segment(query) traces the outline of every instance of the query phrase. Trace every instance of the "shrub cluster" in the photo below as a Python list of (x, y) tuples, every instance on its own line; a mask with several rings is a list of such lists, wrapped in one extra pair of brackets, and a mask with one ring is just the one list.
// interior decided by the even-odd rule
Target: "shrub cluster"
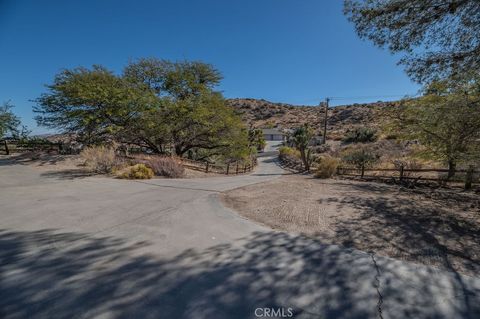
[(348, 132), (347, 133), (343, 140), (344, 143), (362, 143), (375, 142), (377, 138), (375, 129), (360, 127)]
[(80, 154), (85, 161), (85, 166), (94, 172), (102, 174), (106, 174), (110, 173), (122, 163), (116, 156), (115, 151), (113, 147), (103, 146), (91, 146), (91, 147), (84, 148)]
[(185, 171), (183, 166), (180, 162), (173, 158), (169, 157), (150, 157), (145, 159), (145, 163), (148, 167), (152, 169), (155, 175), (159, 176), (163, 176), (171, 178), (179, 178), (183, 176)]
[(333, 176), (336, 172), (337, 168), (339, 165), (339, 160), (335, 158), (328, 156), (323, 156), (318, 159), (316, 163), (315, 168), (314, 176), (318, 178), (329, 178)]
[(299, 159), (300, 157), (300, 152), (296, 149), (291, 147), (283, 146), (279, 148), (279, 157), (283, 160), (290, 158), (294, 158)]
[(151, 179), (154, 175), (154, 174), (153, 170), (148, 167), (144, 164), (136, 164), (125, 169), (125, 170), (120, 176), (121, 178), (132, 179)]
[(358, 168), (371, 166), (377, 162), (379, 158), (378, 154), (376, 154), (369, 150), (364, 148), (360, 148), (362, 149), (357, 149), (348, 151), (344, 154), (342, 160), (347, 163), (353, 165)]

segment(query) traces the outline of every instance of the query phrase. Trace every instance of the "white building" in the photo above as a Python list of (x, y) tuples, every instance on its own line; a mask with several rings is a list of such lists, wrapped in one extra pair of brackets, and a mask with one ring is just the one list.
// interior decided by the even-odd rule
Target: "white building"
[(262, 129), (263, 134), (266, 141), (284, 141), (286, 136), (285, 135), (283, 132), (278, 129), (274, 128), (272, 129)]

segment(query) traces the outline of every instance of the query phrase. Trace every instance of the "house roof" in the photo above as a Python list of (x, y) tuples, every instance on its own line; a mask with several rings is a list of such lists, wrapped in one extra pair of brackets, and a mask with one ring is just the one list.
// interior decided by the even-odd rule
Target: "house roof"
[(286, 135), (283, 132), (278, 129), (274, 128), (273, 129), (267, 128), (266, 129), (262, 129), (263, 134), (268, 135)]

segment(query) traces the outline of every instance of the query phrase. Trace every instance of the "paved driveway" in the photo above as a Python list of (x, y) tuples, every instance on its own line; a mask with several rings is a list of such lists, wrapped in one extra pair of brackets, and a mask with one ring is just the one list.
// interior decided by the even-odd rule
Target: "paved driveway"
[(254, 318), (269, 315), (300, 318), (480, 318), (480, 283), (478, 279), (410, 264), (318, 242), (298, 236), (273, 231), (244, 219), (222, 206), (217, 199), (219, 192), (279, 177), (283, 172), (272, 158), (262, 158), (258, 169), (252, 175), (181, 180), (157, 179), (137, 182), (98, 177), (70, 178), (61, 174), (42, 174), (28, 167), (0, 162), (0, 318)]

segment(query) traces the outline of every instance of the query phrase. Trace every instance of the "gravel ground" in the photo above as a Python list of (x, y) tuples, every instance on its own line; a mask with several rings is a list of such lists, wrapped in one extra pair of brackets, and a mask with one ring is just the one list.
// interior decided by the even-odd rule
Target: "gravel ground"
[(384, 184), (342, 180), (322, 180), (300, 175), (290, 175), (265, 183), (248, 186), (226, 192), (221, 196), (225, 205), (237, 211), (245, 217), (272, 228), (314, 237), (326, 243), (333, 243), (403, 260), (429, 265), (473, 275), (480, 274), (480, 197), (474, 193), (452, 192), (443, 192), (427, 190), (410, 190)]

